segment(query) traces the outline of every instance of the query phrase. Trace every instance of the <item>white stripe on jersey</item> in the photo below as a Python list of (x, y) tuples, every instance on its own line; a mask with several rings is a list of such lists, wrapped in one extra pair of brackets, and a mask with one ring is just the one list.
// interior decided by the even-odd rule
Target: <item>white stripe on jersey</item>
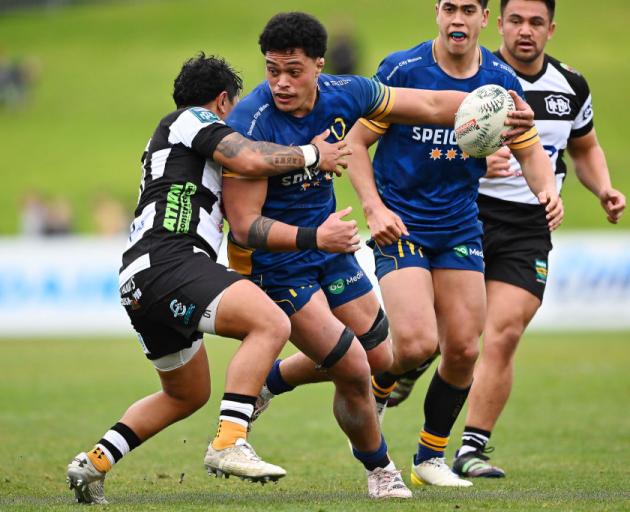
[(203, 238), (218, 255), (223, 236), (222, 232), (220, 228), (222, 224), (223, 217), (219, 207), (219, 203), (218, 202), (213, 205), (212, 213), (209, 214), (204, 208), (199, 207), (199, 223), (197, 229), (197, 234)]
[(152, 153), (151, 158), (151, 176), (153, 180), (159, 179), (163, 176), (165, 169), (167, 159), (170, 153), (172, 148), (166, 148)]
[(149, 254), (145, 254), (132, 261), (119, 275), (119, 288), (123, 286), (129, 279), (139, 272), (148, 268), (151, 266), (150, 256)]
[(192, 142), (200, 130), (214, 123), (226, 124), (220, 120), (213, 114), (205, 109), (197, 108), (201, 113), (207, 113), (212, 116), (207, 121), (203, 121), (189, 109), (181, 113), (175, 121), (169, 128), (169, 133), (168, 142), (174, 145), (180, 143), (189, 148), (192, 148)]
[(147, 231), (153, 227), (154, 220), (156, 211), (155, 212), (156, 203), (152, 202), (145, 207), (137, 218), (133, 221), (130, 227), (130, 233), (125, 250), (126, 251), (136, 243)]
[(546, 72), (537, 81), (532, 83), (519, 77), (519, 81), (523, 87), (524, 93), (532, 90), (539, 91), (551, 91), (558, 93), (575, 94), (573, 89), (565, 77), (550, 63), (548, 63)]

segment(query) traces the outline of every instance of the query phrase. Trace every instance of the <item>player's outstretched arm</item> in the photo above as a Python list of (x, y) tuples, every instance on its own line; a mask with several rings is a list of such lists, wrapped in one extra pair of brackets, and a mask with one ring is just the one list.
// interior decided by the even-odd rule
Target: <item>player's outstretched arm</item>
[(321, 136), (315, 138), (313, 144), (295, 147), (284, 146), (269, 142), (252, 141), (235, 132), (225, 136), (217, 146), (212, 156), (213, 160), (225, 167), (236, 170), (241, 174), (247, 176), (272, 176), (285, 173), (299, 168), (318, 169), (330, 172), (336, 172), (339, 166), (343, 167), (345, 163), (344, 158), (350, 153), (343, 141), (332, 144), (326, 142)]
[[(391, 88), (394, 96), (393, 106), (389, 114), (382, 119), (384, 122), (404, 124), (413, 124), (417, 123), (453, 126), (456, 112), (462, 102), (468, 93), (457, 91), (439, 91), (404, 88)], [(508, 113), (506, 124), (510, 126), (503, 135), (510, 141), (525, 133), (534, 126), (534, 113), (527, 103), (523, 100), (513, 91), (508, 91), (515, 102), (515, 110)]]
[(406, 227), (400, 217), (385, 206), (380, 197), (375, 183), (373, 167), (368, 150), (378, 139), (380, 135), (364, 125), (362, 121), (358, 121), (350, 131), (346, 138), (348, 145), (352, 152), (348, 159), (349, 169), (348, 176), (361, 202), (366, 220), (373, 239), (381, 246), (392, 244), (398, 240), (402, 234), (408, 235)]
[(553, 170), (550, 159), (539, 141), (527, 147), (518, 149), (512, 148), (512, 151), (515, 157), (519, 162), (524, 176), (532, 192), (538, 199), (540, 203), (545, 206), (546, 216), (550, 231), (557, 229), (563, 220), (564, 214), (563, 203), (557, 191)]
[(331, 214), (323, 224), (316, 228), (305, 228), (287, 224), (261, 215), (267, 192), (267, 179), (249, 179), (237, 177), (228, 172), (223, 181), (223, 199), (226, 216), (236, 242), (245, 247), (263, 249), (276, 252), (293, 251), (304, 249), (321, 249), (329, 252), (348, 253), (355, 252), (359, 248), (360, 240), (356, 221), (344, 221), (343, 217), (352, 212), (350, 208)]
[(574, 163), (575, 171), (580, 182), (595, 195), (597, 196), (607, 216), (607, 220), (614, 224), (618, 222), (626, 207), (626, 198), (622, 193), (612, 187), (608, 166), (604, 152), (599, 143), (594, 129), (587, 134), (581, 137), (569, 139), (568, 146), (569, 153)]

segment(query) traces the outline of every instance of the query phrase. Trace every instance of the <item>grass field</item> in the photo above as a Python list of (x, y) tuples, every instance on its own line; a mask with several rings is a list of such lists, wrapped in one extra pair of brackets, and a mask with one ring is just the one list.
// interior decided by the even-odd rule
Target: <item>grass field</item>
[[(0, 233), (16, 233), (20, 197), (33, 187), (50, 196), (69, 197), (77, 216), (77, 227), (84, 232), (93, 228), (91, 212), (96, 197), (103, 192), (120, 199), (130, 211), (135, 205), (140, 170), (139, 157), (158, 120), (172, 108), (171, 94), (172, 82), (183, 61), (199, 50), (225, 55), (243, 74), (247, 92), (263, 79), (263, 62), (256, 43), (263, 25), (275, 12), (299, 9), (314, 13), (327, 25), (332, 35), (345, 30), (355, 31), (362, 50), (361, 73), (371, 75), (382, 58), (392, 51), (409, 47), (436, 35), (432, 1), (396, 0), (394, 8), (377, 0), (315, 0), (259, 2), (240, 0), (222, 2), (215, 0), (119, 0), (64, 8), (20, 11), (0, 17), (0, 46), (10, 56), (38, 58), (42, 74), (29, 104), (17, 110), (0, 111), (1, 165), (3, 181), (0, 208)], [(630, 77), (626, 20), (630, 17), (630, 3), (625, 0), (609, 0), (601, 5), (585, 0), (572, 0), (557, 6), (558, 29), (548, 51), (585, 73), (593, 90), (597, 130), (608, 157), (615, 184), (628, 195), (630, 191), (630, 174), (624, 172), (627, 166), (626, 88)], [(607, 228), (598, 203), (571, 175), (565, 188), (566, 227)], [(336, 182), (340, 206), (354, 205), (356, 218), (361, 218), (360, 209), (346, 177)], [(483, 32), (482, 42), (493, 50), (499, 43), (494, 21), (498, 8), (498, 0), (491, 0), (491, 25)], [(619, 227), (630, 228), (627, 215)]]
[[(277, 399), (254, 428), (250, 439), (262, 456), (287, 468), (288, 476), (276, 485), (257, 486), (232, 479), (227, 481), (208, 478), (201, 463), (209, 435), (214, 433), (226, 362), (236, 345), (222, 339), (208, 338), (206, 344), (210, 355), (214, 386), (213, 397), (204, 410), (153, 438), (113, 469), (106, 486), (111, 510), (317, 511), (410, 510), (575, 510), (630, 510), (630, 417), (627, 410), (630, 393), (630, 332), (621, 333), (527, 334), (518, 357), (518, 370), (512, 399), (492, 437), (497, 448), (494, 461), (509, 472), (505, 480), (477, 481), (471, 490), (415, 489), (413, 501), (401, 503), (373, 503), (366, 498), (365, 477), (359, 464), (353, 460), (330, 411), (331, 385), (323, 384), (309, 386)], [(156, 390), (157, 379), (130, 335), (129, 339), (49, 340), (5, 340), (0, 343), (0, 510), (78, 510), (64, 484), (65, 465), (76, 452), (89, 448), (135, 399)], [(408, 403), (387, 413), (384, 430), (393, 456), (408, 482), (409, 463), (421, 417), (420, 408), (426, 377)], [(447, 454), (451, 457), (462, 427), (460, 418)]]

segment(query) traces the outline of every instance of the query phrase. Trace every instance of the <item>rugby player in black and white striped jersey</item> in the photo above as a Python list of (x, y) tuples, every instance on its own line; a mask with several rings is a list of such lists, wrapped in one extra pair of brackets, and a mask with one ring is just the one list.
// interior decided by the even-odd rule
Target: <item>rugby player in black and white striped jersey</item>
[(202, 340), (203, 332), (240, 339), (242, 343), (228, 367), (217, 435), (208, 448), (204, 462), (209, 472), (217, 475), (230, 474), (257, 481), (276, 480), (286, 474), (284, 469), (262, 461), (246, 441), (247, 433), (256, 398), (273, 363), (290, 335), (290, 323), (285, 314), (254, 284), (216, 262), (222, 235), (223, 218), (221, 204), (222, 165), (249, 176), (272, 176), (299, 169), (337, 172), (337, 166), (346, 167), (344, 157), (349, 154), (344, 142), (325, 143), (328, 132), (314, 138), (311, 145), (289, 147), (271, 143), (249, 141), (222, 122), (236, 103), (242, 87), (242, 80), (223, 59), (201, 55), (185, 63), (175, 81), (173, 97), (178, 108), (160, 121), (143, 155), (140, 195), (119, 278), (121, 302), (127, 311), (145, 354), (157, 370), (161, 383), (161, 390), (132, 404), (117, 423), (106, 432), (91, 451), (78, 454), (67, 467), (68, 482), (79, 502), (106, 504), (103, 487), (105, 476), (112, 466), (132, 449), (170, 425), (188, 416), (203, 406), (210, 396), (210, 380), (207, 356)]
[[(484, 252), (486, 264), (487, 317), (484, 329), (484, 349), (476, 367), (464, 432), (453, 469), (464, 477), (504, 477), (504, 471), (488, 463), (484, 450), (493, 429), (509, 397), (512, 384), (514, 355), (523, 332), (541, 305), (547, 278), (548, 254), (552, 247), (544, 209), (538, 205), (509, 150), (505, 148), (489, 158), (486, 178), (481, 180), (478, 203), (484, 227)], [(585, 78), (575, 70), (544, 53), (545, 45), (554, 33), (555, 0), (501, 0), (501, 15), (497, 21), (504, 41), (496, 54), (516, 71), (527, 101), (534, 111), (536, 124), (542, 143), (555, 167), (557, 187), (559, 192), (568, 170), (563, 159), (566, 149), (571, 157), (579, 181), (598, 198), (609, 222), (617, 223), (624, 210), (626, 202), (624, 195), (612, 187), (606, 159), (595, 133), (591, 95)]]

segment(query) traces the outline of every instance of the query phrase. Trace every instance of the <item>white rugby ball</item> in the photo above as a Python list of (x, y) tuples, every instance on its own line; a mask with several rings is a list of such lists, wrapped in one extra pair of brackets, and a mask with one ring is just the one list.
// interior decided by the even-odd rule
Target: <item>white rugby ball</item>
[(455, 135), (458, 146), (469, 155), (478, 158), (486, 157), (500, 149), (504, 139), (501, 134), (510, 128), (504, 124), (509, 111), (515, 108), (513, 99), (504, 88), (498, 85), (491, 84), (480, 87), (469, 93), (460, 106), (455, 116)]

